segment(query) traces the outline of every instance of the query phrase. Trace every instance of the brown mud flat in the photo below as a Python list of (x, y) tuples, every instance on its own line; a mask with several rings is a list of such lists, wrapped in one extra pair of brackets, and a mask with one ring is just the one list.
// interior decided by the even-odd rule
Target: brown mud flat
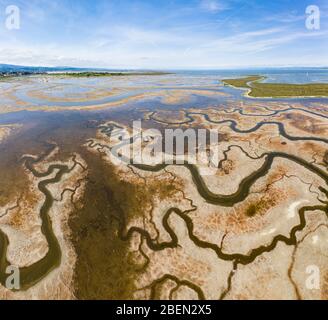
[[(134, 118), (142, 118), (138, 112), (121, 114), (112, 112), (92, 112), (88, 113), (70, 112), (47, 114), (40, 114), (40, 119), (35, 113), (35, 118), (29, 119), (18, 133), (11, 136), (0, 146), (1, 155), (0, 162), (0, 202), (1, 206), (18, 197), (21, 190), (25, 190), (28, 185), (21, 161), (22, 154), (39, 155), (45, 153), (45, 142), (55, 142), (60, 150), (56, 157), (56, 161), (65, 161), (74, 153), (78, 153), (88, 165), (87, 182), (83, 200), (75, 205), (75, 209), (69, 218), (68, 224), (71, 230), (71, 240), (77, 256), (77, 261), (74, 267), (74, 284), (72, 290), (76, 299), (133, 299), (137, 289), (135, 281), (148, 266), (149, 259), (140, 248), (135, 252), (131, 252), (131, 236), (136, 233), (147, 242), (148, 247), (154, 251), (160, 251), (168, 248), (177, 249), (179, 240), (168, 222), (172, 215), (180, 217), (186, 225), (191, 239), (198, 247), (213, 251), (223, 260), (232, 261), (235, 267), (228, 280), (228, 289), (221, 295), (223, 299), (231, 288), (234, 271), (237, 267), (253, 263), (256, 258), (264, 253), (271, 253), (281, 242), (291, 246), (297, 243), (296, 234), (305, 228), (307, 211), (320, 210), (327, 213), (327, 206), (309, 206), (299, 210), (300, 224), (295, 226), (288, 237), (279, 235), (268, 245), (255, 249), (248, 255), (223, 253), (222, 247), (202, 240), (194, 231), (196, 227), (187, 212), (183, 212), (176, 208), (170, 208), (161, 222), (171, 238), (171, 242), (159, 243), (151, 239), (148, 231), (134, 227), (126, 233), (126, 225), (136, 217), (143, 217), (148, 205), (152, 202), (152, 195), (156, 192), (164, 199), (173, 195), (178, 186), (148, 181), (147, 188), (141, 183), (128, 182), (118, 175), (115, 167), (104, 161), (100, 153), (93, 153), (84, 146), (89, 137), (95, 137), (99, 126), (109, 120), (119, 120), (123, 123), (129, 123)], [(249, 187), (239, 191), (241, 195), (227, 200), (210, 193), (193, 167), (185, 166), (192, 174), (200, 195), (210, 203), (231, 206), (238, 200), (243, 201), (249, 192)], [(245, 213), (251, 218), (258, 215), (275, 205), (274, 199), (267, 199), (267, 202), (251, 203)], [(288, 158), (282, 153), (268, 153), (267, 163), (257, 174), (255, 171), (248, 184), (266, 174), (270, 169), (274, 157)], [(248, 130), (238, 129), (238, 124), (228, 120), (212, 121), (213, 124), (228, 123), (230, 128), (237, 132), (246, 134), (264, 127), (266, 123), (260, 123)], [(165, 279), (191, 287), (201, 298), (205, 296), (200, 288), (173, 275), (167, 275)], [(291, 160), (297, 162), (311, 171), (319, 173), (327, 182), (327, 174), (304, 161), (290, 155)], [(295, 138), (285, 133), (284, 128), (280, 126), (280, 133), (288, 140), (316, 139), (304, 137)], [(159, 279), (152, 288), (151, 298), (157, 297), (155, 288), (164, 279)], [(186, 113), (188, 123), (194, 121), (195, 112)], [(327, 164), (328, 160), (326, 152), (323, 161)], [(210, 118), (199, 112), (210, 123)], [(319, 142), (327, 142), (323, 137)], [(195, 127), (202, 127), (199, 123)], [(162, 129), (162, 125), (156, 125)]]
[[(133, 185), (128, 185), (119, 180), (112, 169), (98, 156), (91, 153), (82, 146), (88, 138), (96, 135), (98, 125), (109, 118), (116, 118), (113, 114), (95, 112), (85, 115), (78, 112), (65, 112), (56, 114), (31, 114), (28, 123), (23, 126), (20, 132), (9, 137), (4, 143), (0, 144), (2, 155), (0, 159), (0, 205), (4, 206), (13, 199), (17, 199), (22, 192), (29, 191), (29, 182), (25, 173), (21, 157), (26, 154), (39, 156), (47, 151), (47, 142), (54, 142), (58, 145), (59, 151), (53, 159), (60, 162), (66, 160), (74, 153), (79, 153), (88, 165), (88, 173), (85, 193), (82, 202), (75, 204), (75, 211), (71, 214), (68, 224), (71, 230), (71, 240), (77, 255), (77, 263), (74, 267), (75, 272), (73, 292), (77, 299), (132, 299), (135, 289), (134, 280), (140, 271), (140, 265), (134, 263), (131, 257), (129, 241), (120, 239), (117, 235), (128, 217), (123, 216), (127, 210), (135, 214), (143, 214), (142, 198), (151, 197), (151, 193), (146, 194), (142, 187), (137, 188)], [(126, 123), (130, 121), (120, 113), (119, 117), (125, 118)], [(170, 193), (170, 187), (162, 191)], [(161, 186), (152, 185), (156, 189)]]
[(72, 241), (77, 253), (77, 263), (75, 267), (75, 294), (78, 299), (131, 299), (135, 289), (134, 280), (137, 270), (137, 266), (132, 265), (128, 259), (129, 253), (129, 244), (118, 237), (120, 225), (120, 220), (124, 219), (122, 211), (114, 197), (125, 196), (121, 199), (124, 203), (127, 195), (120, 193), (120, 189), (116, 187), (117, 182), (115, 176), (107, 166), (97, 156), (89, 155), (84, 159), (90, 164), (88, 182), (85, 193), (85, 202), (82, 209), (76, 211), (69, 222), (69, 225), (73, 231), (73, 236)]
[[(76, 212), (72, 214), (72, 221), (68, 223), (72, 228), (72, 240), (76, 247), (78, 258), (76, 277), (77, 298), (106, 298), (124, 297), (123, 293), (118, 296), (107, 294), (100, 294), (98, 289), (106, 279), (110, 279), (106, 275), (111, 268), (109, 263), (112, 258), (112, 250), (106, 252), (108, 244), (112, 244), (113, 251), (119, 253), (118, 261), (124, 261), (124, 245), (116, 237), (115, 220), (107, 224), (107, 218), (100, 214), (97, 218), (97, 212), (93, 206), (88, 204), (93, 204), (92, 200), (99, 204), (104, 203), (105, 208), (109, 200), (103, 199), (103, 185), (98, 183), (95, 187), (92, 181), (102, 181), (103, 173), (101, 162), (94, 158), (90, 158), (82, 146), (87, 137), (96, 135), (96, 125), (104, 115), (85, 116), (78, 113), (64, 113), (62, 114), (34, 114), (18, 133), (9, 137), (4, 143), (0, 144), (1, 155), (0, 160), (0, 205), (4, 206), (9, 202), (20, 197), (23, 192), (27, 193), (29, 189), (29, 182), (26, 175), (21, 157), (26, 154), (39, 156), (47, 151), (47, 142), (55, 142), (60, 150), (54, 159), (59, 162), (67, 160), (74, 153), (79, 152), (89, 161), (91, 174), (90, 181), (87, 185), (86, 196), (86, 206), (82, 211), (76, 204)], [(93, 254), (92, 261), (94, 261), (95, 275), (104, 276), (104, 279), (93, 279), (95, 291), (88, 289), (89, 295), (80, 288), (80, 283), (85, 283), (85, 275), (81, 276), (79, 265), (83, 265), (83, 258), (87, 256), (89, 252)], [(84, 225), (88, 226), (86, 232), (95, 238), (82, 238), (81, 242), (73, 240), (80, 239), (81, 230), (85, 230)], [(103, 229), (95, 227), (97, 221), (96, 216), (100, 226), (107, 227), (105, 239), (101, 237)], [(128, 286), (119, 282), (115, 288), (119, 291)], [(120, 281), (128, 271), (124, 271), (121, 278), (115, 274), (111, 278)], [(122, 268), (121, 262), (113, 270), (119, 272)], [(104, 265), (104, 273), (99, 272)], [(109, 260), (103, 258), (109, 256)], [(95, 259), (98, 255), (99, 260)], [(101, 250), (105, 248), (105, 252)]]

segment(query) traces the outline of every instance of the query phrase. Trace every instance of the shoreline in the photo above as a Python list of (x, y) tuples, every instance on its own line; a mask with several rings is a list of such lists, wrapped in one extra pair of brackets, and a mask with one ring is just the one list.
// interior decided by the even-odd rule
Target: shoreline
[[(249, 84), (255, 83), (259, 83), (267, 78), (267, 77), (263, 76), (262, 77), (256, 80), (247, 82), (247, 84), (245, 84), (249, 87), (241, 87), (235, 86), (229, 83), (225, 82), (225, 80), (230, 80), (226, 79), (220, 80), (224, 85), (235, 89), (246, 91), (247, 92), (244, 92), (243, 96), (251, 99), (308, 99), (328, 99), (328, 94), (323, 96), (316, 95), (314, 96), (285, 96), (251, 96), (250, 94), (254, 88), (252, 88)], [(235, 79), (230, 79), (232, 80), (242, 79), (244, 78), (237, 78)], [(288, 83), (287, 83), (284, 85), (293, 85)], [(328, 82), (327, 85), (328, 87)]]

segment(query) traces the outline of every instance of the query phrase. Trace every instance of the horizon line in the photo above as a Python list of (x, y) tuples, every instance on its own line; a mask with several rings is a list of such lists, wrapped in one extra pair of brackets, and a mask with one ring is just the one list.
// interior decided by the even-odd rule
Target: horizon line
[(310, 68), (315, 69), (328, 68), (328, 65), (273, 65), (265, 66), (261, 65), (239, 66), (220, 66), (212, 67), (208, 66), (204, 67), (199, 66), (191, 67), (174, 67), (170, 68), (156, 67), (152, 68), (148, 67), (143, 68), (137, 67), (95, 67), (69, 66), (65, 65), (61, 66), (37, 65), (20, 64), (8, 63), (2, 63), (1, 61), (0, 66), (6, 66), (21, 67), (34, 68), (55, 69), (59, 69), (63, 68), (68, 69), (75, 69), (102, 70), (106, 71), (115, 70), (134, 70), (157, 71), (173, 71), (175, 70), (180, 71), (213, 70), (225, 70), (248, 69), (267, 69), (290, 68)]

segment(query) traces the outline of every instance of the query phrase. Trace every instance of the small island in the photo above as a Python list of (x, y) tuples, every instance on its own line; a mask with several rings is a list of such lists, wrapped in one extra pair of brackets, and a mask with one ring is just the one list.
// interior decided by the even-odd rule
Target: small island
[(243, 88), (248, 89), (247, 96), (257, 98), (282, 98), (305, 97), (328, 97), (328, 83), (319, 83), (299, 84), (277, 83), (263, 83), (262, 81), (266, 77), (253, 75), (247, 77), (231, 79), (223, 79), (222, 82), (227, 85), (237, 88)]

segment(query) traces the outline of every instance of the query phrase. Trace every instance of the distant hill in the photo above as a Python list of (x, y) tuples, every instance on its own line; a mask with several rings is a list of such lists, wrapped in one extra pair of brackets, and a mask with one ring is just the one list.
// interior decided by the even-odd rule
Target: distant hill
[(26, 75), (40, 74), (51, 73), (61, 75), (65, 74), (66, 75), (77, 77), (102, 76), (109, 76), (132, 75), (157, 75), (168, 74), (167, 72), (163, 72), (146, 70), (131, 70), (90, 68), (63, 67), (41, 67), (26, 66), (6, 64), (0, 64), (0, 77), (6, 77)]
[(40, 67), (24, 66), (5, 64), (0, 64), (0, 72), (3, 73), (15, 73), (19, 72), (38, 73), (51, 72), (55, 72), (80, 71), (86, 71), (93, 70), (95, 69), (83, 68), (63, 67)]

